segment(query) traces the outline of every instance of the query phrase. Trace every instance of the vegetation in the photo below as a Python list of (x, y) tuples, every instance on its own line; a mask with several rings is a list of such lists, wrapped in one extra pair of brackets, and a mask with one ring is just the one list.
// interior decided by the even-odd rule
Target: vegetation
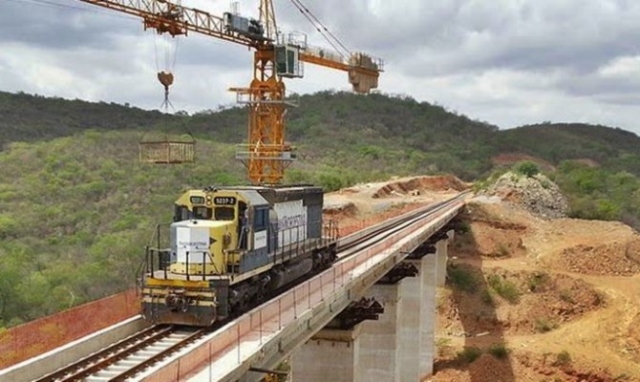
[[(137, 164), (137, 134), (129, 132), (99, 133), (88, 131), (73, 137), (57, 139), (50, 142), (10, 144), (0, 155), (0, 254), (0, 312), (3, 325), (12, 325), (120, 291), (134, 284), (143, 248), (151, 236), (156, 223), (170, 221), (173, 200), (186, 188), (212, 184), (241, 184), (240, 167), (232, 161), (232, 153), (226, 146), (202, 141), (200, 149), (218, 166), (212, 166), (207, 162), (176, 167)], [(238, 167), (236, 176), (224, 169)]]
[(578, 162), (564, 161), (558, 167), (556, 173), (549, 175), (569, 197), (572, 217), (587, 219), (614, 220), (619, 220), (640, 229), (640, 178), (627, 171), (612, 172), (603, 168), (594, 167)]
[(516, 285), (512, 282), (504, 279), (498, 275), (490, 275), (488, 278), (488, 285), (500, 296), (509, 302), (513, 304), (518, 303), (521, 293)]
[(559, 326), (555, 323), (546, 318), (537, 318), (535, 321), (534, 326), (535, 324), (535, 330), (540, 333), (545, 333), (555, 329)]
[(530, 275), (528, 279), (528, 283), (529, 291), (534, 293), (539, 291), (543, 289), (546, 285), (552, 281), (550, 275), (545, 272), (537, 272)]
[(528, 177), (532, 177), (538, 174), (540, 171), (537, 165), (534, 163), (530, 161), (522, 161), (515, 164), (513, 169), (517, 173), (524, 175)]
[(467, 363), (471, 363), (473, 362), (482, 355), (482, 351), (480, 348), (473, 346), (469, 347), (464, 347), (464, 349), (458, 353), (458, 357), (457, 355), (458, 360), (463, 361)]
[[(169, 221), (174, 199), (187, 188), (211, 185), (231, 185), (245, 183), (245, 168), (234, 160), (235, 144), (245, 141), (247, 110), (239, 107), (172, 115), (121, 105), (0, 92), (0, 309), (0, 329), (116, 292), (134, 285), (142, 251), (156, 223)], [(449, 111), (442, 107), (403, 96), (376, 94), (365, 96), (329, 91), (300, 97), (300, 107), (290, 109), (287, 115), (287, 139), (297, 146), (299, 161), (286, 172), (287, 183), (315, 183), (329, 191), (358, 182), (385, 179), (392, 175), (451, 173), (483, 187), (514, 165), (495, 165), (492, 159), (502, 153), (522, 153), (550, 164), (540, 168), (568, 194), (573, 217), (621, 220), (640, 229), (640, 137), (624, 130), (580, 124), (544, 124), (505, 130)], [(152, 135), (191, 135), (196, 139), (198, 163), (175, 166), (156, 166), (137, 163), (137, 141)], [(472, 271), (461, 266), (449, 268), (449, 281), (460, 290), (475, 292), (478, 283)], [(491, 286), (495, 293), (510, 301), (520, 294), (517, 289), (503, 282)], [(538, 164), (522, 162), (516, 166), (523, 175), (536, 173)], [(506, 246), (497, 253), (508, 255)]]
[(564, 289), (566, 290), (561, 290), (559, 295), (560, 299), (566, 302), (571, 304), (575, 304), (575, 302), (574, 298), (573, 298), (570, 290)]
[(572, 361), (572, 359), (568, 351), (564, 350), (566, 351), (562, 351), (556, 355), (556, 359), (554, 363), (557, 366), (562, 366), (570, 364)]
[(501, 243), (498, 243), (494, 252), (490, 254), (491, 257), (502, 258), (508, 257), (510, 253), (509, 250), (508, 246), (504, 243), (500, 242)]
[(475, 275), (472, 269), (468, 267), (464, 266), (456, 265), (451, 265), (447, 267), (447, 274), (449, 282), (455, 287), (463, 291), (471, 293), (476, 291), (477, 286), (477, 280)]
[(481, 298), (482, 302), (490, 306), (493, 306), (495, 302), (494, 303), (494, 299), (493, 294), (496, 293), (491, 291), (493, 290), (487, 289), (483, 289), (481, 294)]
[(503, 359), (507, 358), (509, 354), (509, 350), (506, 346), (506, 345), (501, 343), (499, 344), (493, 344), (489, 347), (488, 352), (490, 354), (499, 359)]

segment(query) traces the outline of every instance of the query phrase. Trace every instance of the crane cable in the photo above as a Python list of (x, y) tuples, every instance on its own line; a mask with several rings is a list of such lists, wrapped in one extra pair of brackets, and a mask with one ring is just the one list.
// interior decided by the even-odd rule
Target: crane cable
[[(345, 56), (336, 45), (336, 43), (342, 47), (348, 54), (349, 50), (320, 22), (300, 0), (290, 0), (294, 5), (316, 29), (335, 50), (338, 52), (343, 59)], [(334, 41), (331, 40), (332, 37)]]
[[(169, 87), (174, 83), (174, 76), (173, 71), (176, 65), (179, 39), (169, 33), (156, 33), (154, 40), (155, 61), (156, 63), (157, 75), (158, 81), (164, 86), (164, 99), (161, 107), (164, 107), (167, 112), (170, 105), (173, 110), (174, 108), (169, 99)], [(158, 42), (159, 38), (164, 50), (163, 66), (160, 65), (160, 57), (161, 53), (159, 53)], [(177, 0), (177, 5), (180, 5), (181, 1)], [(171, 49), (174, 45), (175, 49)], [(158, 37), (166, 35), (165, 37)]]
[[(329, 30), (300, 0), (290, 0), (294, 5), (327, 41), (340, 55), (344, 60), (346, 52), (346, 56), (350, 55), (350, 51), (336, 36), (332, 34)], [(336, 44), (337, 43), (344, 51), (337, 47)], [(335, 41), (331, 41), (332, 38)]]
[(290, 0), (292, 1), (299, 4), (307, 13), (308, 15), (312, 17), (319, 26), (321, 26), (324, 31), (328, 33), (328, 34), (336, 43), (342, 47), (347, 54), (351, 51), (342, 43), (342, 41), (335, 36), (313, 13), (303, 4), (301, 0)]

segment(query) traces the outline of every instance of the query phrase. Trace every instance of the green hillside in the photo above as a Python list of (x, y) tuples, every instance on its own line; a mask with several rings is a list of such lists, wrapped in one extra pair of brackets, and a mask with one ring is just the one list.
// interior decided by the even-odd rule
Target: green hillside
[[(239, 108), (177, 116), (112, 104), (46, 98), (24, 94), (0, 93), (0, 323), (0, 327), (13, 325), (133, 286), (143, 249), (157, 223), (169, 221), (174, 200), (184, 189), (209, 185), (229, 185), (245, 183), (245, 168), (234, 160), (235, 144), (245, 141), (247, 110)], [(495, 171), (491, 159), (499, 153), (522, 153), (551, 162), (558, 169), (551, 175), (571, 197), (574, 217), (620, 219), (639, 227), (640, 218), (640, 161), (634, 153), (640, 139), (632, 133), (600, 126), (574, 125), (536, 125), (501, 132), (494, 126), (449, 112), (445, 108), (407, 98), (375, 94), (360, 96), (347, 93), (324, 92), (300, 97), (300, 107), (290, 109), (287, 116), (287, 137), (299, 148), (299, 160), (287, 171), (286, 182), (312, 182), (331, 190), (357, 182), (385, 179), (392, 175), (452, 173), (466, 180), (482, 179)], [(191, 133), (197, 140), (197, 163), (173, 166), (139, 164), (137, 142), (144, 137), (166, 134)], [(592, 168), (569, 159), (590, 159), (600, 165)]]
[(528, 154), (544, 159), (554, 164), (559, 164), (562, 160), (575, 159), (590, 159), (597, 162), (604, 168), (617, 171), (626, 170), (640, 176), (640, 155), (638, 151), (640, 139), (636, 134), (625, 130), (596, 125), (578, 124), (548, 124), (531, 125), (498, 132), (497, 147), (502, 153), (510, 151)]

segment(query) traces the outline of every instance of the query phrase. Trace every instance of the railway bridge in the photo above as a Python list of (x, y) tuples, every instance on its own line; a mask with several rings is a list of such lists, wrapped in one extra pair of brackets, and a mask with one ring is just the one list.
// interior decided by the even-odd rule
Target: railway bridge
[(330, 268), (218, 328), (191, 332), (170, 327), (149, 327), (140, 317), (136, 316), (0, 371), (0, 381), (59, 381), (70, 380), (109, 381), (128, 380), (153, 381), (258, 381), (269, 375), (281, 375), (285, 359), (294, 381), (417, 381), (433, 372), (436, 286), (444, 284), (447, 244), (452, 238), (451, 222), (463, 207), (466, 192), (444, 201), (430, 205), (363, 230), (342, 239), (339, 244), (339, 260)]

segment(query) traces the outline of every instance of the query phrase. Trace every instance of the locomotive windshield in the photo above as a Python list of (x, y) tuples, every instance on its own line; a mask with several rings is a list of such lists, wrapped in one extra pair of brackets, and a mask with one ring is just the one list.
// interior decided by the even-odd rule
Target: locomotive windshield
[(174, 222), (188, 220), (190, 214), (188, 209), (187, 206), (181, 205), (175, 205), (174, 219), (173, 217)]
[(194, 209), (193, 214), (195, 219), (211, 219), (211, 215), (212, 213), (211, 208), (209, 208), (200, 206), (198, 207), (194, 207)]
[(235, 216), (234, 208), (230, 207), (216, 207), (214, 211), (215, 219), (216, 220), (234, 220)]
[(187, 220), (192, 219), (205, 219), (209, 220), (212, 216), (212, 209), (207, 207), (201, 206), (193, 207), (193, 211), (190, 211), (187, 206), (181, 205), (175, 205), (175, 211), (173, 221), (175, 222)]

